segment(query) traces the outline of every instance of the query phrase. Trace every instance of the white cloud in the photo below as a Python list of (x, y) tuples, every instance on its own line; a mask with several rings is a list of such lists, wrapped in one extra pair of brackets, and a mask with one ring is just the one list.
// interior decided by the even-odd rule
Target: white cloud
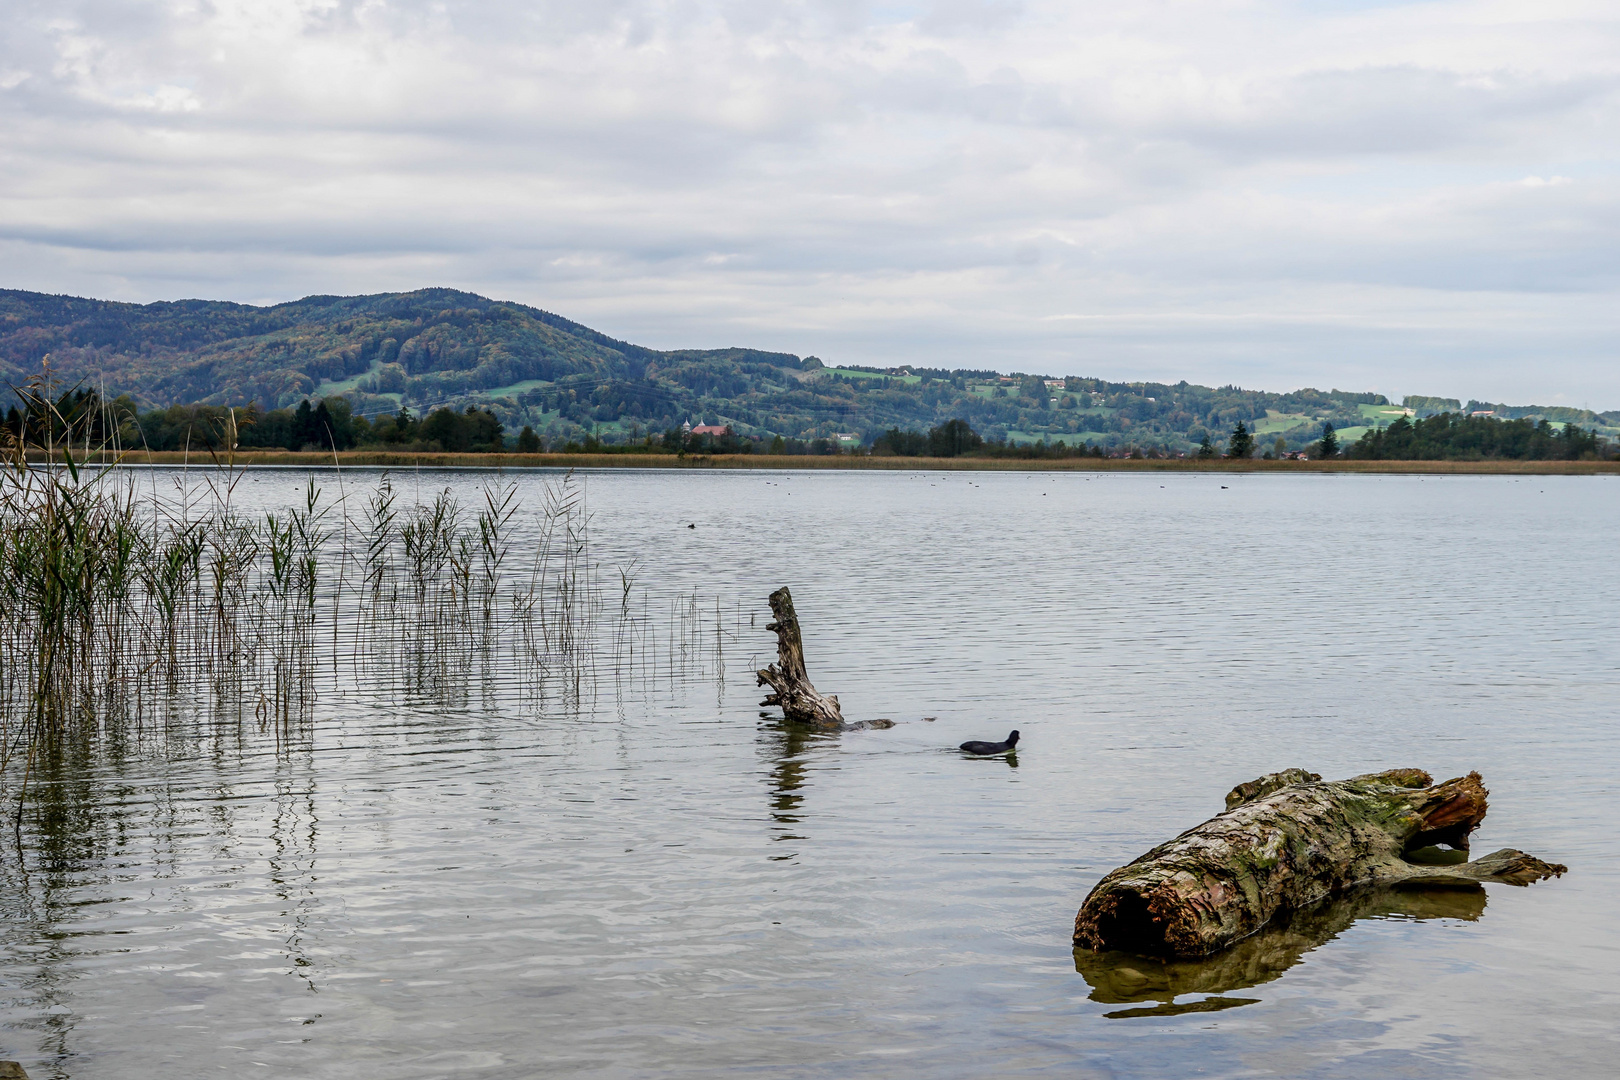
[(537, 304), (652, 346), (754, 344), (858, 361), (911, 360), (1286, 387), (1330, 383), (1504, 398), (1588, 397), (1620, 407), (1616, 330), (1620, 14), (1598, 3), (1143, 3), (604, 0), (592, 4), (281, 0), (14, 2), (0, 63), (0, 285), (147, 300), (196, 294), (246, 300), (446, 284)]

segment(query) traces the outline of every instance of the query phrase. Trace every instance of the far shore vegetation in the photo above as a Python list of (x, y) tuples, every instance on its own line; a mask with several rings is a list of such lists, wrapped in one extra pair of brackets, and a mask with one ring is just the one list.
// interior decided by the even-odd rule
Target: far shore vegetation
[(739, 433), (732, 425), (684, 425), (614, 443), (594, 437), (546, 440), (527, 426), (512, 434), (490, 410), (437, 408), (420, 417), (405, 409), (373, 419), (354, 414), (346, 398), (303, 400), (294, 408), (268, 410), (199, 404), (141, 411), (127, 395), (108, 401), (84, 387), (58, 393), (44, 380), (3, 415), (4, 435), (37, 459), (46, 446), (92, 448), (130, 462), (199, 464), (226, 459), (241, 465), (278, 463), (523, 465), (566, 460), (573, 464), (782, 466), (913, 467), (923, 461), (950, 462), (955, 468), (1100, 467), (1280, 468), (1368, 471), (1471, 464), (1481, 471), (1610, 471), (1603, 466), (1620, 463), (1620, 444), (1573, 423), (1445, 412), (1419, 417), (1402, 414), (1386, 425), (1365, 428), (1354, 441), (1342, 440), (1330, 422), (1323, 425), (1316, 441), (1294, 449), (1281, 437), (1268, 441), (1239, 420), (1219, 444), (1206, 433), (1192, 452), (1081, 440), (986, 438), (960, 417), (920, 431), (893, 426), (865, 437), (799, 439)]
[[(203, 300), (139, 305), (0, 289), (0, 386), (20, 385), (45, 368), (65, 387), (88, 387), (116, 406), (122, 447), (157, 451), (220, 448), (219, 430), (234, 426), (239, 450), (386, 450), (419, 453), (574, 453), (940, 456), (931, 434), (958, 420), (983, 441), (945, 456), (999, 460), (1006, 456), (1244, 457), (1239, 423), (1251, 441), (1250, 457), (1315, 453), (1328, 430), (1346, 454), (1366, 435), (1437, 416), (1577, 426), (1604, 439), (1620, 439), (1620, 411), (1407, 394), (1399, 403), (1375, 392), (1305, 387), (1285, 392), (1216, 386), (899, 363), (873, 366), (748, 348), (654, 350), (615, 339), (553, 313), (446, 289), (356, 297), (316, 296), (267, 308)], [(1366, 451), (1381, 459), (1517, 459), (1559, 453), (1537, 439), (1443, 437), (1437, 429), (1408, 441), (1397, 431)], [(0, 417), (13, 404), (0, 389)]]

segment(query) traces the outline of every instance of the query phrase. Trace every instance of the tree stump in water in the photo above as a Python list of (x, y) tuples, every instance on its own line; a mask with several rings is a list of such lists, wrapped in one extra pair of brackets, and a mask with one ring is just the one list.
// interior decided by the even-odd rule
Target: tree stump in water
[(759, 686), (769, 685), (773, 691), (760, 703), (764, 706), (779, 705), (788, 721), (832, 731), (893, 727), (892, 721), (880, 720), (850, 724), (844, 721), (837, 697), (820, 693), (811, 683), (805, 669), (800, 629), (789, 590), (784, 586), (770, 595), (769, 602), (775, 621), (767, 625), (767, 629), (776, 633), (778, 640), (778, 662), (757, 672)]
[(1227, 798), (1228, 810), (1106, 875), (1087, 897), (1076, 917), (1073, 939), (1077, 947), (1176, 957), (1206, 956), (1260, 931), (1278, 913), (1300, 910), (1331, 896), (1362, 885), (1438, 886), (1492, 881), (1523, 885), (1568, 871), (1513, 849), (1504, 849), (1474, 861), (1451, 865), (1417, 865), (1402, 857), (1409, 851), (1440, 844), (1467, 851), (1469, 837), (1486, 814), (1488, 793), (1478, 772), (1437, 785), (1420, 769), (1399, 769), (1330, 783), (1302, 770), (1286, 770), (1237, 787)]

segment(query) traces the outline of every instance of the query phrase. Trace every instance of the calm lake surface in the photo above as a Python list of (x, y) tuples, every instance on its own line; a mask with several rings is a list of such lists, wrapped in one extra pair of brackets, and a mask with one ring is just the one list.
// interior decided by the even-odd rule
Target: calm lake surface
[[(322, 693), (306, 738), (191, 741), (176, 733), (109, 748), (43, 783), (27, 832), (26, 873), (7, 855), (0, 962), (0, 1051), (39, 1078), (282, 1077), (1248, 1077), (1613, 1076), (1620, 1049), (1620, 727), (1619, 480), (1613, 478), (605, 472), (585, 478), (604, 589), (635, 559), (642, 652), (617, 680), (604, 663), (579, 709), (537, 701), (500, 671), (443, 705), (343, 679)], [(1447, 777), (1479, 769), (1493, 793), (1475, 852), (1511, 845), (1572, 867), (1569, 876), (1524, 889), (1351, 898), (1204, 967), (1074, 957), (1068, 942), (1075, 910), (1100, 875), (1217, 812), (1233, 784), (1295, 764), (1334, 778), (1404, 765)], [(762, 715), (750, 670), (773, 658), (765, 595), (792, 586), (814, 681), (854, 719), (895, 718), (893, 730), (806, 737)], [(258, 471), (237, 491), (261, 508), (300, 502), (307, 473)], [(482, 473), (394, 473), (407, 494), (452, 487), (473, 503)], [(1016, 761), (963, 759), (956, 743), (1023, 732)], [(532, 501), (546, 477), (508, 473)]]

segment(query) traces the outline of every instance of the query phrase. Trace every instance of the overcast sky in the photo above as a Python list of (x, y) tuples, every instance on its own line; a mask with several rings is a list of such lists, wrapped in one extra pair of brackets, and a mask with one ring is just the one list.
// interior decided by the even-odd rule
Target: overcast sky
[(1193, 2), (749, 0), (0, 0), (0, 286), (140, 301), (200, 297), (256, 302), (445, 285), (541, 306), (650, 347), (770, 347), (847, 363), (915, 363), (1287, 389), (1310, 385), (1620, 409), (1620, 5), (1611, 0)]

